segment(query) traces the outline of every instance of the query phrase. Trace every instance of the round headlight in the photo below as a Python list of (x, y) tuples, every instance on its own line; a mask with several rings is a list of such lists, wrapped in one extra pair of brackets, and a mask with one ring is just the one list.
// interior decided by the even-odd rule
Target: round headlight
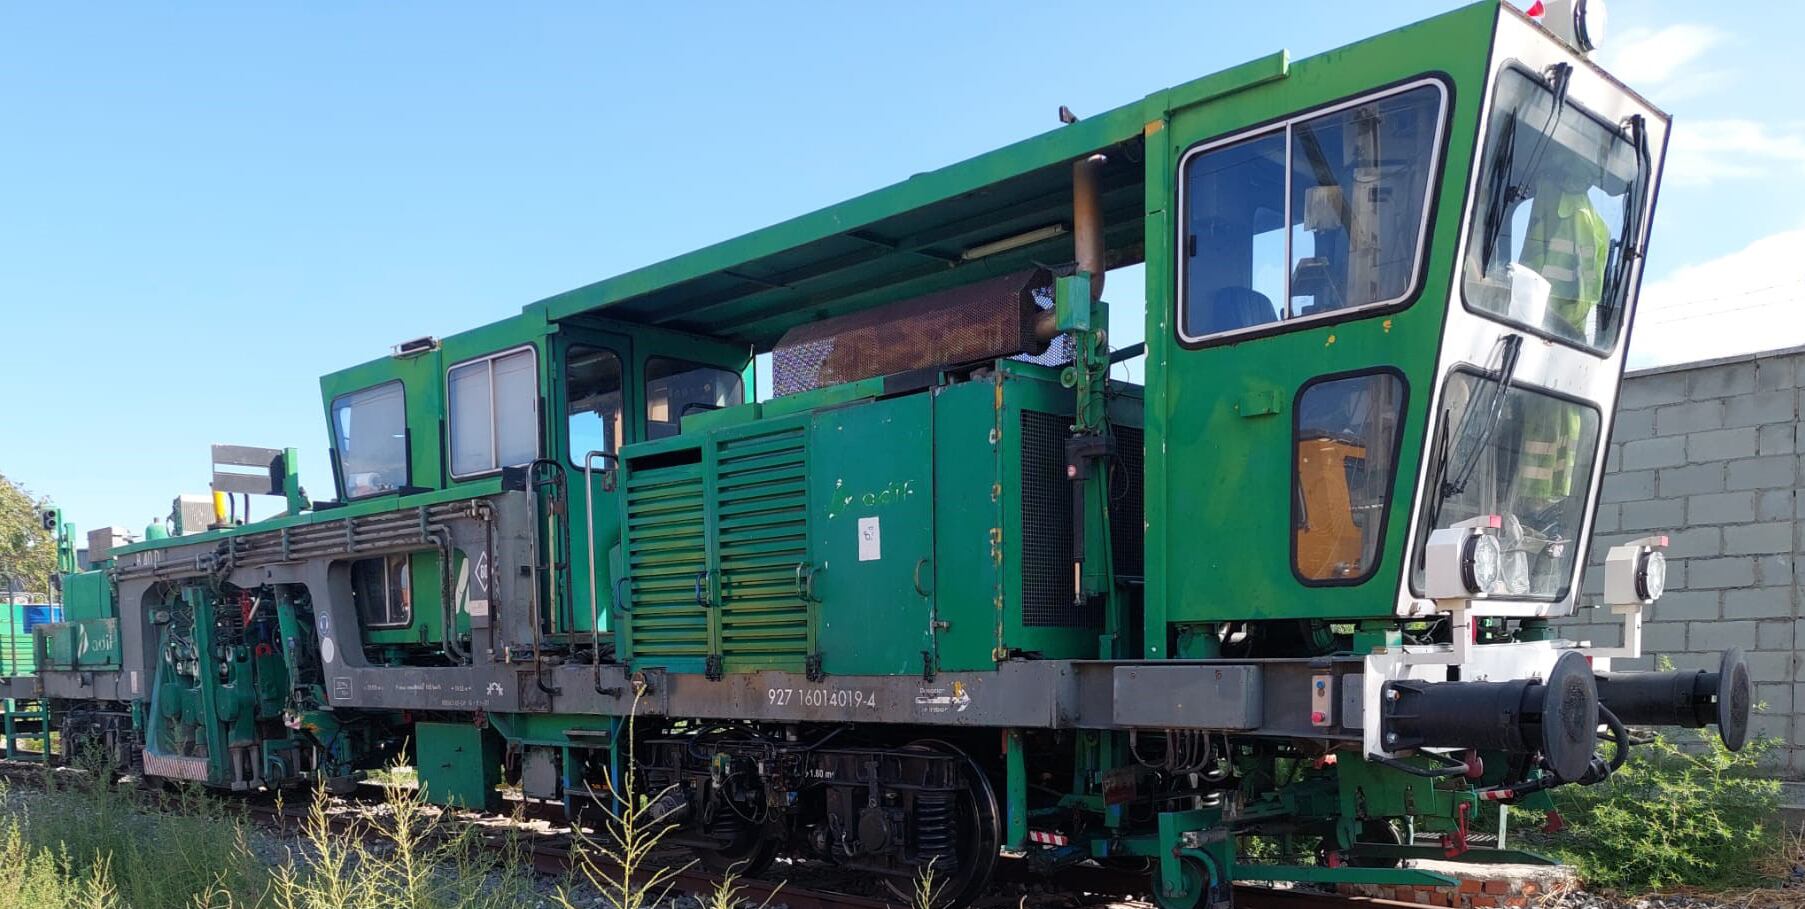
[(1502, 550), (1496, 538), (1482, 534), (1476, 534), (1468, 539), (1465, 549), (1463, 563), (1463, 580), (1471, 593), (1482, 593), (1490, 590), (1498, 580), (1501, 572)]
[(1636, 592), (1643, 600), (1657, 600), (1663, 595), (1665, 584), (1665, 557), (1661, 551), (1651, 549), (1643, 554), (1636, 576)]

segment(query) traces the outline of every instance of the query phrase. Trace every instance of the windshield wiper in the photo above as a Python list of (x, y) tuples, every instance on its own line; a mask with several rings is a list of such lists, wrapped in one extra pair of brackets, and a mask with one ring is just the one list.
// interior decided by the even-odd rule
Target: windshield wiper
[(1637, 242), (1641, 235), (1641, 224), (1646, 209), (1642, 195), (1649, 175), (1650, 157), (1646, 120), (1640, 114), (1629, 117), (1627, 129), (1634, 133), (1637, 173), (1625, 189), (1623, 216), (1620, 234), (1615, 243), (1616, 255), (1607, 274), (1600, 301), (1599, 325), (1609, 325), (1615, 313), (1623, 304), (1622, 296), (1626, 290), (1628, 275), (1634, 260), (1641, 257), (1643, 253)]
[(1520, 179), (1513, 171), (1517, 123), (1517, 114), (1514, 110), (1509, 113), (1502, 127), (1499, 146), (1492, 162), (1488, 189), (1489, 201), (1484, 217), (1480, 251), (1482, 273), (1489, 272), (1506, 215), (1516, 203), (1528, 198), (1526, 187), (1531, 186), (1547, 147), (1564, 111), (1573, 67), (1566, 63), (1557, 63), (1549, 72), (1547, 81), (1552, 98), (1549, 114), (1541, 129), (1535, 146), (1525, 161)]
[[(1469, 405), (1455, 434), (1456, 444), (1466, 447), (1466, 456), (1450, 480), (1444, 471), (1440, 479), (1439, 497), (1444, 501), (1460, 494), (1465, 491), (1488, 443), (1502, 419), (1518, 362), (1522, 341), (1522, 335), (1507, 334), (1498, 341), (1501, 349), (1492, 398), (1483, 408)], [(1482, 408), (1485, 413), (1476, 436), (1469, 436), (1469, 429)], [(1472, 438), (1472, 444), (1465, 445), (1467, 438)]]

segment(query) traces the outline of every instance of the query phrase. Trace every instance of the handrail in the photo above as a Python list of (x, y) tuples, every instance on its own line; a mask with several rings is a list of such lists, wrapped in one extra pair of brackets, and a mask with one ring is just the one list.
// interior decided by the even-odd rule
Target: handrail
[(586, 534), (585, 547), (587, 551), (589, 600), (592, 623), (592, 665), (594, 672), (594, 687), (598, 692), (602, 692), (601, 675), (601, 647), (599, 598), (597, 592), (597, 577), (595, 528), (593, 494), (593, 472), (594, 462), (597, 457), (614, 459), (617, 469), (619, 462), (618, 456), (610, 452), (591, 449), (584, 457), (584, 483), (586, 522)]

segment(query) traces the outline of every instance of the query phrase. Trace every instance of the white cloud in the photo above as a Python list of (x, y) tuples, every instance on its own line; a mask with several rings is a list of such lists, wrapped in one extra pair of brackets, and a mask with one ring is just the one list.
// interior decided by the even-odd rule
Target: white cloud
[(1687, 185), (1701, 185), (1724, 179), (1795, 178), (1805, 174), (1805, 124), (1784, 121), (1775, 123), (1737, 119), (1680, 120), (1675, 123), (1664, 179)]
[(1625, 83), (1645, 92), (1664, 86), (1677, 76), (1684, 75), (1688, 81), (1705, 74), (1688, 67), (1724, 41), (1726, 34), (1711, 26), (1693, 23), (1676, 23), (1656, 30), (1632, 29), (1617, 37), (1608, 36), (1600, 53), (1601, 64)]
[(1709, 261), (1681, 267), (1662, 279), (1644, 284), (1629, 354), (1631, 367), (1657, 366), (1805, 344), (1805, 227), (1761, 237), (1743, 249)]

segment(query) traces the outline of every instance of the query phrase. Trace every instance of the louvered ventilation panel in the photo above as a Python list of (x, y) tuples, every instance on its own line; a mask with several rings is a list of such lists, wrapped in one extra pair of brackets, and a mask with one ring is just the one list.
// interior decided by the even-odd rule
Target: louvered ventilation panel
[(703, 478), (699, 463), (630, 471), (627, 480), (628, 511), (626, 535), (632, 611), (629, 616), (634, 657), (640, 660), (680, 657), (698, 658), (707, 656), (709, 637), (707, 610), (696, 599), (697, 578), (707, 567)]
[(777, 432), (721, 441), (717, 450), (716, 500), (721, 591), (721, 644), (724, 667), (730, 671), (754, 669), (803, 669), (809, 650), (809, 605), (798, 596), (798, 568), (809, 560), (805, 428), (799, 426)]

